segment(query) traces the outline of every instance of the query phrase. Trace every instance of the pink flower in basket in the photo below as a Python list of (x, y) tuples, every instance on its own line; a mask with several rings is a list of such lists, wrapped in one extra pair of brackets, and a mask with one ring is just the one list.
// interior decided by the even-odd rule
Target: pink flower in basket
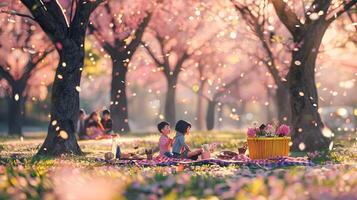
[(272, 125), (270, 124), (269, 124), (265, 127), (265, 131), (268, 133), (274, 133), (274, 129)]
[(248, 128), (248, 129), (247, 133), (248, 137), (255, 137), (256, 136), (256, 132), (255, 128)]
[(283, 125), (279, 126), (276, 132), (277, 135), (280, 136), (288, 136), (290, 132), (290, 127), (288, 125), (282, 124)]

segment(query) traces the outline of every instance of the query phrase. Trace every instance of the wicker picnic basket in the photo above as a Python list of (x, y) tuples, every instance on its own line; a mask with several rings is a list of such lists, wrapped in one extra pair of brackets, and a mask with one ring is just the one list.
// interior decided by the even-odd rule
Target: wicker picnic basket
[(283, 156), (288, 156), (289, 154), (290, 149), (289, 144), (292, 138), (288, 137), (254, 137), (252, 138), (247, 138), (249, 153), (250, 158), (253, 159), (264, 159)]

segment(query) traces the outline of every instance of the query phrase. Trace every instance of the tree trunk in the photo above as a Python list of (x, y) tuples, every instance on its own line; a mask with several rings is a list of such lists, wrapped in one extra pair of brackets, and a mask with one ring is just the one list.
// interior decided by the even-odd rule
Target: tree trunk
[(288, 74), (288, 79), (290, 95), (290, 100), (292, 115), (292, 123), (293, 127), (292, 138), (293, 142), (292, 149), (296, 151), (301, 150), (310, 151), (324, 149), (328, 148), (331, 140), (331, 137), (325, 137), (322, 133), (323, 124), (318, 111), (318, 96), (315, 81), (315, 64), (320, 44), (327, 26), (322, 24), (314, 26), (306, 32), (302, 40), (301, 45), (298, 51), (293, 51), (292, 59), (292, 65)]
[(218, 110), (217, 108), (218, 114), (218, 130), (221, 130), (222, 128), (222, 122), (223, 121), (219, 120), (223, 118), (223, 110), (225, 105), (224, 104), (220, 104)]
[(201, 81), (201, 87), (200, 87), (198, 92), (197, 111), (197, 129), (199, 130), (203, 130), (205, 129), (204, 112), (204, 106), (205, 100), (203, 96), (203, 93), (205, 86), (206, 81), (204, 80), (205, 81)]
[(127, 68), (123, 62), (124, 58), (120, 56), (116, 57), (112, 57), (112, 71), (111, 94), (111, 104), (110, 109), (111, 113), (111, 117), (113, 121), (113, 132), (129, 132), (130, 130), (128, 119), (128, 107), (126, 91), (126, 78)]
[(291, 124), (291, 117), (290, 100), (288, 87), (287, 83), (283, 83), (282, 85), (278, 85), (278, 87), (276, 90), (276, 102), (278, 115), (278, 119), (280, 123), (289, 124), (287, 125)]
[(197, 130), (202, 130), (206, 129), (204, 127), (204, 117), (203, 108), (204, 98), (200, 95), (198, 95), (197, 110)]
[[(12, 88), (12, 94), (8, 99), (8, 114), (9, 118), (8, 125), (8, 131), (9, 135), (22, 135), (23, 115), (24, 105), (25, 101), (25, 97), (21, 96), (23, 95), (23, 87), (17, 85), (13, 85)], [(18, 98), (17, 100), (14, 98)]]
[(176, 112), (176, 108), (175, 110), (176, 104), (176, 88), (177, 78), (175, 77), (168, 77), (168, 85), (165, 102), (165, 120), (169, 122), (172, 125), (174, 125), (176, 120), (176, 115), (175, 117)]
[[(84, 47), (79, 47), (73, 42), (69, 42), (68, 46), (64, 46), (63, 51), (60, 52), (60, 61), (56, 71), (56, 74), (52, 89), (51, 106), (51, 121), (48, 128), (48, 133), (44, 143), (37, 154), (38, 155), (58, 156), (64, 154), (70, 154), (81, 155), (83, 154), (77, 142), (75, 133), (79, 112), (79, 88), (81, 76), (81, 67), (83, 66), (84, 58)], [(60, 74), (63, 78), (61, 79), (57, 78)]]
[(213, 130), (215, 122), (215, 109), (217, 102), (213, 100), (210, 100), (208, 103), (207, 111), (206, 116), (206, 125), (208, 131)]
[(83, 154), (78, 144), (75, 136), (75, 132), (79, 114), (79, 98), (81, 74), (83, 66), (85, 53), (84, 50), (86, 30), (89, 22), (90, 15), (102, 1), (96, 0), (92, 1), (78, 0), (73, 17), (68, 21), (58, 1), (45, 1), (47, 2), (28, 0), (20, 0), (27, 8), (34, 18), (33, 19), (40, 25), (42, 29), (51, 40), (57, 51), (59, 56), (59, 63), (57, 67), (55, 77), (52, 88), (51, 105), (51, 120), (48, 128), (48, 132), (46, 138), (37, 155), (56, 156), (64, 154), (72, 154), (81, 155)]

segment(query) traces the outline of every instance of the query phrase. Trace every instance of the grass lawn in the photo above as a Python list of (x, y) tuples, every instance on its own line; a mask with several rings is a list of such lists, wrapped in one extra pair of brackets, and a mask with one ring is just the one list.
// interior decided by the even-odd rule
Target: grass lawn
[[(357, 199), (357, 158), (355, 142), (347, 139), (352, 135), (338, 137), (335, 141), (335, 149), (328, 153), (318, 155), (314, 160), (317, 165), (313, 167), (295, 167), (279, 168), (271, 170), (234, 166), (228, 167), (210, 166), (188, 167), (182, 172), (177, 172), (177, 166), (163, 167), (113, 166), (100, 161), (96, 158), (103, 158), (104, 153), (111, 150), (111, 140), (87, 141), (79, 141), (81, 148), (86, 153), (86, 157), (73, 157), (32, 159), (43, 140), (38, 138), (12, 138), (4, 137), (0, 139), (0, 199), (143, 199)], [(234, 151), (245, 142), (245, 135), (241, 133), (225, 132), (193, 132), (187, 140), (192, 147), (198, 147), (206, 143), (218, 143), (217, 153), (222, 150), (230, 150)], [(143, 153), (144, 148), (156, 147), (159, 135), (155, 134), (129, 134), (120, 137), (120, 144), (124, 152)], [(304, 154), (292, 152), (292, 156), (305, 156)]]

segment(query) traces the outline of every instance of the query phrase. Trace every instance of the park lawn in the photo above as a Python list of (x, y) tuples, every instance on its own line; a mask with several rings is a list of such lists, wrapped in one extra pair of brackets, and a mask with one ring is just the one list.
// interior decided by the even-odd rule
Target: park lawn
[[(177, 172), (177, 167), (161, 167), (113, 166), (100, 161), (96, 158), (103, 158), (103, 154), (111, 150), (111, 140), (85, 141), (80, 141), (81, 148), (86, 153), (86, 157), (72, 157), (32, 159), (43, 139), (29, 138), (7, 138), (1, 142), (0, 163), (0, 199), (12, 198), (17, 199), (154, 199), (162, 198), (167, 199), (196, 199), (200, 198), (207, 199), (285, 199), (357, 199), (357, 163), (355, 142), (340, 138), (336, 142), (336, 148), (332, 151), (319, 157), (315, 160), (318, 165), (313, 167), (292, 167), (269, 170), (262, 168), (251, 168), (234, 166), (228, 167), (210, 166), (188, 167), (182, 172)], [(188, 139), (190, 146), (197, 147), (203, 144), (215, 142), (219, 145), (216, 152), (223, 150), (231, 150), (236, 151), (237, 147), (242, 145), (245, 140), (245, 135), (241, 133), (227, 132), (194, 132)], [(159, 135), (158, 134), (129, 134), (125, 136), (121, 136), (120, 143), (124, 152), (131, 152), (142, 153), (145, 148), (156, 147)], [(293, 152), (295, 156), (304, 156)]]

